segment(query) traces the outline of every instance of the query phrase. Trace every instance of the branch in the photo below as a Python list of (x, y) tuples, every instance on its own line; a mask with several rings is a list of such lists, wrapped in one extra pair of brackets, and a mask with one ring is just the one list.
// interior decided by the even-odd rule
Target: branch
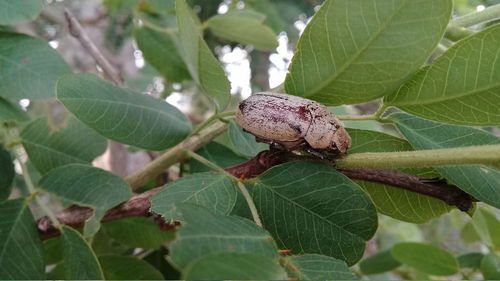
[(450, 21), (450, 26), (454, 26), (467, 27), (476, 25), (482, 23), (484, 23), (495, 20), (500, 18), (500, 4), (496, 4), (485, 9), (481, 11), (475, 12), (470, 13), (456, 18)]

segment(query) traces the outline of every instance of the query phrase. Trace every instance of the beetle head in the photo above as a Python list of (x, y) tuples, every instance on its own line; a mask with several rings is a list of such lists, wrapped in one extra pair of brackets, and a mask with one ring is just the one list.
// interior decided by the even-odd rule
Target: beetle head
[(335, 132), (332, 137), (331, 148), (333, 150), (339, 151), (341, 153), (346, 153), (347, 149), (352, 146), (351, 145), (351, 139), (347, 131), (342, 127), (339, 127)]

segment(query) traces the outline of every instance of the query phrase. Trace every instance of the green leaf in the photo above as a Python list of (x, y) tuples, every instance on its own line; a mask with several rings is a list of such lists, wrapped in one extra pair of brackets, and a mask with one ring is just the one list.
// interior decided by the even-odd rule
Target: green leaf
[(334, 105), (365, 102), (392, 92), (424, 63), (441, 39), (452, 11), (452, 1), (448, 0), (439, 1), (431, 0), (379, 0), (363, 1), (341, 0), (326, 0), (304, 31), (298, 43), (285, 83), (286, 93), (307, 97), (327, 105)]
[(6, 280), (7, 279), (12, 280), (16, 279), (21, 280), (25, 280), (34, 279), (38, 280), (45, 279), (44, 271), (45, 267), (42, 244), (40, 240), (38, 231), (35, 222), (35, 220), (30, 211), (27, 202), (21, 199), (11, 200), (0, 203), (0, 279)]
[(407, 112), (429, 119), (450, 123), (468, 125), (500, 125), (500, 83), (498, 79), (500, 72), (500, 51), (498, 47), (500, 43), (500, 26), (496, 25), (460, 41), (440, 57), (429, 67), (424, 68), (405, 84), (394, 95), (390, 96), (383, 102), (387, 105), (393, 105)]
[[(368, 192), (379, 212), (400, 220), (413, 223), (423, 223), (428, 221), (450, 211), (453, 207), (435, 198), (395, 187), (367, 181), (356, 181), (364, 190)], [(348, 153), (409, 151), (413, 150), (410, 144), (405, 140), (379, 132), (365, 130), (347, 129), (352, 139), (352, 146)], [(399, 169), (400, 171), (430, 178), (434, 178), (440, 176), (433, 169)]]
[(101, 264), (105, 279), (108, 280), (162, 280), (164, 279), (162, 274), (150, 264), (142, 260), (138, 259), (134, 257), (113, 255), (98, 256), (99, 263)]
[(55, 88), (56, 80), (62, 75), (71, 72), (69, 67), (59, 54), (59, 53), (49, 46), (47, 42), (25, 35), (12, 33), (0, 32), (0, 96), (5, 98), (18, 100), (23, 98), (34, 99), (52, 98), (55, 94)]
[(62, 226), (61, 233), (63, 241), (63, 250), (65, 274), (66, 279), (73, 280), (100, 280), (104, 279), (101, 267), (94, 253), (88, 244), (79, 232), (67, 226)]
[(168, 221), (183, 220), (182, 215), (176, 210), (176, 206), (180, 203), (190, 203), (205, 207), (218, 214), (225, 215), (229, 214), (234, 207), (237, 197), (237, 188), (232, 179), (221, 173), (206, 172), (204, 173), (199, 173), (186, 176), (166, 185), (151, 198), (151, 210), (156, 213), (162, 215)]
[(418, 270), (428, 274), (442, 276), (455, 274), (458, 270), (458, 263), (456, 258), (448, 252), (442, 249), (429, 245), (418, 243), (399, 243), (394, 246), (392, 250), (392, 256), (401, 263), (411, 266)]
[(2, 145), (0, 145), (0, 202), (6, 200), (9, 196), (11, 192), (12, 188), (12, 183), (14, 179), (15, 175), (15, 171), (14, 166), (11, 155), (8, 151), (4, 149)]
[(215, 35), (222, 38), (239, 43), (253, 45), (256, 49), (267, 50), (274, 50), (278, 45), (275, 32), (269, 27), (264, 24), (262, 17), (256, 17), (256, 14), (266, 17), (260, 13), (245, 11), (239, 11), (235, 10), (224, 14), (220, 14), (212, 17), (207, 21), (207, 25), (213, 33)]
[(63, 256), (63, 241), (60, 235), (56, 237), (52, 238), (44, 241), (43, 242), (45, 257), (45, 265), (50, 265), (58, 263), (62, 261), (64, 257)]
[[(206, 145), (200, 149), (195, 152), (213, 163), (217, 164), (218, 166), (223, 168), (235, 165), (242, 163), (248, 159), (238, 155), (232, 150), (225, 146), (216, 142), (211, 142)], [(196, 173), (209, 171), (213, 170), (211, 168), (191, 158), (189, 164), (191, 173)]]
[(481, 237), (480, 239), (479, 235), (471, 222), (467, 222), (463, 227), (460, 234), (461, 239), (463, 240), (465, 244), (470, 244), (475, 242), (480, 241)]
[(472, 252), (474, 253), (470, 253), (458, 256), (458, 261), (461, 268), (467, 267), (468, 268), (475, 268), (479, 269), (480, 267), (481, 261), (485, 255), (481, 253), (477, 252)]
[(18, 0), (14, 1), (0, 1), (0, 25), (8, 25), (26, 21), (34, 20), (36, 18), (43, 8), (42, 1), (40, 0)]
[(191, 280), (220, 280), (224, 279), (243, 280), (287, 280), (287, 275), (283, 268), (274, 260), (268, 257), (253, 253), (215, 253), (198, 259), (189, 265), (183, 272), (182, 279)]
[(183, 269), (191, 262), (206, 255), (214, 253), (232, 252), (261, 254), (268, 257), (272, 257), (276, 261), (278, 257), (278, 250), (272, 237), (263, 229), (259, 227), (249, 220), (234, 216), (224, 216), (216, 214), (202, 207), (188, 204), (180, 204), (176, 207), (181, 213), (186, 223), (178, 230), (177, 240), (170, 245), (170, 258), (174, 265), (179, 269)]
[(276, 239), (280, 248), (292, 250), (292, 254), (317, 253), (333, 257), (343, 260), (349, 265), (354, 264), (362, 257), (366, 241), (372, 237), (377, 227), (377, 215), (373, 204), (368, 196), (353, 182), (343, 175), (332, 168), (318, 163), (298, 162), (292, 162), (273, 167), (258, 178), (256, 184), (251, 188), (253, 197), (264, 226)]
[(29, 118), (25, 112), (21, 110), (18, 106), (12, 103), (5, 99), (1, 98), (0, 99), (0, 121), (16, 120), (17, 121), (25, 121), (29, 119)]
[(70, 164), (52, 170), (45, 175), (39, 182), (39, 187), (59, 196), (60, 197), (75, 204), (90, 207), (94, 209), (94, 215), (85, 223), (84, 232), (85, 236), (89, 236), (95, 234), (99, 228), (99, 223), (107, 210), (130, 198), (132, 194), (129, 185), (120, 177), (103, 170), (89, 166), (80, 164)]
[(395, 259), (392, 255), (390, 250), (382, 251), (375, 254), (365, 259), (360, 262), (360, 269), (362, 273), (367, 275), (374, 274), (378, 274), (393, 270), (401, 265), (401, 263)]
[(499, 280), (500, 278), (500, 258), (493, 253), (490, 253), (485, 256), (482, 260), (480, 265), (481, 271), (485, 280)]
[[(423, 119), (405, 114), (399, 113), (390, 115), (390, 119), (394, 120), (397, 128), (406, 138), (416, 150), (461, 147), (477, 145), (500, 144), (500, 138), (497, 137), (482, 130), (469, 127), (444, 124)], [(500, 209), (500, 191), (497, 186), (500, 186), (500, 172), (493, 167), (481, 165), (461, 165), (463, 166), (440, 167), (434, 168), (443, 176), (452, 183), (481, 201), (491, 205)]]
[(255, 136), (249, 133), (244, 132), (242, 128), (233, 120), (231, 120), (229, 130), (228, 132), (230, 141), (232, 146), (235, 151), (244, 156), (253, 157), (258, 154), (260, 150), (256, 141), (255, 140)]
[(494, 248), (496, 247), (500, 247), (500, 222), (494, 214), (490, 212), (483, 208), (478, 208), (474, 214), (473, 217), (472, 223), (479, 236), (481, 237), (482, 242)]
[(174, 239), (175, 235), (174, 231), (162, 231), (159, 227), (151, 218), (137, 217), (131, 217), (123, 219), (111, 221), (102, 225), (103, 229), (108, 236), (119, 242), (134, 248), (153, 249), (158, 249), (162, 244)]
[(58, 81), (57, 92), (58, 98), (70, 112), (74, 114), (78, 119), (107, 138), (146, 149), (157, 150), (165, 149), (175, 145), (185, 138), (189, 134), (191, 127), (186, 117), (176, 108), (163, 101), (125, 89), (117, 87), (91, 74), (74, 74), (65, 76)]
[(205, 41), (202, 38), (196, 22), (193, 16), (193, 12), (184, 0), (176, 0), (176, 12), (180, 41), (180, 48), (185, 62), (191, 75), (194, 79), (207, 95), (213, 98), (220, 112), (225, 109), (229, 103), (230, 99), (230, 84), (226, 77), (223, 69), (218, 61), (211, 52)]
[(162, 75), (165, 77), (168, 82), (181, 82), (186, 79), (190, 79), (190, 75), (185, 64), (180, 55), (177, 49), (178, 39), (175, 35), (157, 31), (144, 27), (143, 28), (139, 28), (134, 31), (134, 37), (146, 60), (150, 64)]
[(32, 122), (25, 127), (21, 133), (24, 148), (27, 152), (32, 164), (40, 173), (44, 174), (53, 169), (64, 165), (74, 163), (89, 164), (98, 156), (105, 152), (107, 143), (106, 139), (99, 135), (76, 119), (72, 118), (68, 119), (66, 127), (55, 132), (49, 127), (47, 118), (42, 118)]
[(292, 256), (287, 259), (286, 269), (290, 277), (296, 278), (299, 280), (356, 280), (356, 278), (344, 262), (331, 257), (313, 254), (309, 255)]

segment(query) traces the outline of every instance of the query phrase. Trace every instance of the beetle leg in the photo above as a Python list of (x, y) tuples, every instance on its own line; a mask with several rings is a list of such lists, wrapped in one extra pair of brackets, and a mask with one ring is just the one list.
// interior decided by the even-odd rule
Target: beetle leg
[(308, 147), (304, 148), (306, 149), (304, 150), (312, 155), (317, 157), (323, 160), (327, 159), (328, 157), (327, 155), (323, 153), (308, 146)]

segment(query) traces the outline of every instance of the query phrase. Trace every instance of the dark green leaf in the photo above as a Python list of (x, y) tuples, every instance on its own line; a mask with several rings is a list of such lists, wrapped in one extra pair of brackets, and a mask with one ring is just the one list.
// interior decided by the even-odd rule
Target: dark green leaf
[(280, 248), (292, 250), (292, 254), (317, 253), (334, 257), (346, 261), (349, 266), (355, 263), (362, 257), (366, 241), (372, 237), (377, 227), (377, 215), (373, 204), (368, 196), (353, 182), (343, 175), (332, 168), (318, 163), (294, 162), (273, 167), (258, 178), (256, 184), (252, 187), (253, 197), (264, 226), (276, 239)]
[(102, 270), (97, 258), (88, 244), (79, 232), (67, 226), (62, 226), (61, 233), (63, 241), (63, 253), (64, 259), (65, 277), (70, 280), (100, 280), (104, 279)]
[(335, 105), (368, 101), (392, 92), (425, 62), (443, 35), (452, 10), (452, 1), (448, 0), (439, 1), (431, 0), (382, 0), (362, 1), (342, 0), (338, 1), (326, 0), (304, 31), (300, 39), (285, 82), (286, 93), (307, 97), (328, 105)]
[(266, 17), (259, 13), (235, 10), (224, 14), (220, 14), (212, 17), (207, 21), (207, 25), (216, 36), (236, 42), (253, 45), (256, 49), (267, 50), (274, 50), (278, 45), (276, 38), (277, 36), (272, 29), (263, 23), (263, 19), (256, 16), (255, 14)]
[(26, 113), (19, 108), (20, 107), (16, 105), (3, 98), (0, 98), (0, 121), (16, 120), (17, 121), (25, 121), (29, 119), (29, 118)]
[(458, 257), (458, 261), (461, 268), (467, 267), (470, 268), (474, 268), (478, 269), (480, 268), (481, 260), (483, 259), (484, 255), (484, 254), (477, 252), (475, 253), (470, 253), (459, 256)]
[(180, 279), (180, 272), (171, 265), (166, 257), (168, 254), (168, 250), (164, 247), (162, 247), (157, 250), (152, 252), (146, 256), (143, 259), (155, 267), (156, 269), (160, 271), (166, 280), (176, 280)]
[(173, 146), (185, 138), (190, 131), (191, 127), (186, 117), (176, 108), (163, 101), (125, 89), (119, 88), (91, 74), (75, 74), (65, 76), (59, 80), (57, 88), (58, 98), (65, 106), (73, 114), (81, 121), (104, 136), (116, 141), (147, 149), (160, 150)]
[(268, 257), (253, 253), (217, 253), (205, 256), (191, 263), (183, 272), (182, 279), (191, 280), (219, 280), (223, 279), (248, 280), (287, 280), (287, 275), (283, 268), (275, 260)]
[(234, 151), (238, 152), (244, 156), (253, 157), (259, 152), (259, 148), (257, 143), (255, 140), (255, 136), (249, 133), (244, 132), (243, 129), (232, 120), (231, 121), (228, 134)]
[(151, 218), (137, 217), (128, 218), (112, 221), (103, 224), (103, 229), (108, 236), (118, 241), (131, 247), (147, 249), (158, 249), (162, 244), (174, 239), (175, 235), (174, 231), (162, 231), (159, 227)]
[(168, 82), (179, 82), (190, 78), (188, 70), (177, 49), (176, 41), (179, 39), (173, 34), (164, 33), (144, 27), (135, 30), (134, 37), (146, 60), (150, 64), (162, 75), (165, 77)]
[(176, 0), (176, 12), (180, 41), (180, 46), (183, 58), (187, 65), (190, 73), (193, 78), (200, 86), (207, 95), (214, 99), (219, 110), (225, 109), (230, 101), (230, 87), (229, 82), (225, 75), (224, 71), (218, 61), (211, 52), (205, 41), (202, 38), (196, 22), (193, 16), (193, 12), (184, 0)]
[(39, 183), (40, 188), (44, 189), (59, 196), (60, 197), (75, 204), (92, 207), (94, 210), (94, 216), (86, 222), (84, 232), (86, 236), (95, 234), (99, 228), (99, 223), (104, 215), (105, 211), (130, 198), (131, 194), (131, 190), (128, 184), (120, 177), (103, 170), (89, 166), (80, 164), (70, 164), (52, 170), (43, 177)]
[[(462, 126), (448, 125), (419, 118), (405, 114), (400, 113), (391, 115), (391, 119), (395, 121), (398, 129), (416, 150), (462, 147), (477, 145), (500, 144), (500, 138), (481, 130), (469, 127)], [(461, 189), (478, 199), (495, 207), (500, 208), (500, 191), (497, 186), (500, 186), (500, 172), (493, 167), (481, 165), (462, 165), (464, 166), (441, 167), (437, 167), (436, 170), (447, 179)]]
[(276, 261), (278, 257), (278, 250), (273, 239), (266, 231), (259, 227), (249, 220), (238, 217), (217, 215), (202, 207), (188, 204), (179, 204), (177, 208), (181, 213), (186, 223), (179, 229), (177, 239), (171, 244), (170, 251), (170, 256), (171, 260), (176, 267), (183, 270), (188, 264), (199, 258), (213, 253), (232, 252), (261, 254), (268, 257), (273, 257)]
[(45, 261), (46, 265), (50, 265), (58, 263), (62, 261), (63, 259), (63, 242), (61, 236), (59, 236), (43, 241), (43, 242), (45, 257)]
[(478, 208), (474, 213), (472, 222), (475, 229), (478, 234), (481, 238), (482, 242), (492, 247), (500, 247), (500, 222), (493, 212), (492, 213), (483, 208)]
[(311, 254), (313, 255), (308, 255), (292, 256), (287, 259), (286, 269), (290, 277), (294, 277), (300, 280), (356, 280), (356, 278), (343, 261), (327, 256)]
[[(452, 210), (453, 208), (442, 201), (435, 198), (391, 186), (365, 181), (357, 181), (357, 183), (369, 193), (377, 208), (382, 213), (397, 219), (413, 223), (423, 223), (428, 221)], [(353, 144), (348, 153), (409, 151), (413, 150), (410, 144), (405, 140), (379, 132), (366, 130), (348, 129)], [(403, 172), (431, 178), (440, 176), (433, 169), (399, 169)]]
[(12, 161), (12, 157), (8, 151), (4, 149), (2, 145), (0, 145), (0, 202), (6, 200), (9, 196), (11, 192), (12, 187), (12, 183), (15, 175), (14, 165)]
[(360, 269), (362, 273), (368, 275), (373, 274), (377, 274), (393, 270), (402, 264), (396, 260), (392, 255), (390, 250), (382, 251), (375, 254), (365, 259), (360, 262)]
[(55, 88), (56, 80), (63, 74), (70, 73), (70, 69), (60, 55), (44, 41), (22, 34), (8, 33), (0, 32), (0, 96), (15, 100), (26, 98), (33, 99), (40, 99), (53, 97), (55, 94)]
[(23, 141), (23, 145), (29, 156), (31, 163), (36, 167), (39, 172), (43, 174), (57, 167), (72, 163), (90, 164), (92, 160), (103, 153), (106, 149), (107, 144), (106, 139), (99, 135), (76, 119), (72, 118), (68, 119), (66, 127), (55, 132), (49, 126), (47, 122), (47, 118), (42, 118), (32, 122), (24, 128), (21, 134)]
[(500, 280), (500, 258), (493, 253), (489, 253), (491, 254), (488, 254), (482, 259), (480, 267), (481, 267), (481, 271), (485, 280)]
[[(233, 152), (234, 151), (225, 146), (216, 142), (211, 142), (206, 145), (200, 149), (195, 152), (212, 162), (223, 168), (235, 165), (242, 163), (248, 159), (243, 157), (242, 157)], [(191, 173), (196, 173), (209, 171), (213, 170), (211, 168), (191, 158), (189, 164)]]
[(237, 188), (232, 179), (221, 173), (206, 172), (204, 173), (198, 173), (186, 176), (166, 185), (151, 198), (151, 210), (161, 215), (168, 221), (183, 220), (176, 207), (179, 203), (189, 203), (202, 206), (216, 213), (223, 215), (229, 214), (235, 205), (237, 194)]
[(429, 67), (424, 68), (418, 73), (411, 80), (401, 87), (397, 93), (387, 98), (385, 102), (388, 105), (394, 105), (407, 112), (429, 119), (450, 123), (469, 125), (500, 125), (500, 83), (498, 79), (500, 72), (500, 51), (498, 47), (500, 43), (500, 26), (496, 25), (460, 41), (440, 57)]
[(164, 280), (163, 275), (150, 264), (142, 260), (132, 257), (126, 256), (110, 255), (98, 256), (99, 263), (101, 264), (105, 279), (108, 280)]
[(32, 20), (34, 20), (43, 8), (42, 1), (40, 0), (16, 0), (14, 1), (0, 1), (0, 25), (7, 25)]
[(392, 250), (392, 256), (401, 263), (411, 266), (418, 270), (428, 274), (441, 276), (444, 275), (450, 275), (455, 274), (458, 270), (458, 263), (456, 258), (448, 252), (442, 249), (429, 245), (417, 243), (399, 243), (394, 246)]
[(6, 280), (7, 279), (12, 280), (16, 279), (21, 280), (26, 280), (33, 279), (40, 280), (45, 278), (44, 269), (45, 265), (44, 261), (42, 244), (40, 240), (34, 218), (30, 211), (27, 203), (21, 199), (16, 200), (11, 200), (0, 203), (0, 279)]

